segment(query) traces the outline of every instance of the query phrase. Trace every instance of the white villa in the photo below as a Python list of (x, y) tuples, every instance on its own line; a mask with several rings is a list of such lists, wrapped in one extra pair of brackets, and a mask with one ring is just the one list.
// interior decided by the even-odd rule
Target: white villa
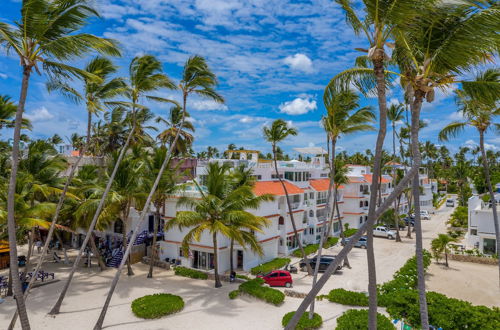
[[(466, 240), (468, 247), (476, 248), (483, 254), (496, 254), (496, 243), (492, 208), (489, 205), (485, 204), (479, 196), (475, 195), (468, 199), (468, 231), (466, 235)], [(496, 200), (500, 199), (500, 196), (497, 195)], [(500, 210), (497, 209), (497, 213), (500, 215)]]

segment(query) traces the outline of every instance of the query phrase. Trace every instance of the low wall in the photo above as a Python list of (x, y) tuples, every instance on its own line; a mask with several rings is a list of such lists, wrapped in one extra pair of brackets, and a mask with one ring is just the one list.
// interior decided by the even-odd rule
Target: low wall
[[(448, 259), (451, 260), (459, 261), (464, 262), (471, 262), (475, 263), (484, 264), (494, 265), (498, 264), (498, 259), (487, 257), (471, 256), (467, 255), (453, 254), (448, 254)], [(441, 257), (443, 260), (445, 257), (443, 254)]]

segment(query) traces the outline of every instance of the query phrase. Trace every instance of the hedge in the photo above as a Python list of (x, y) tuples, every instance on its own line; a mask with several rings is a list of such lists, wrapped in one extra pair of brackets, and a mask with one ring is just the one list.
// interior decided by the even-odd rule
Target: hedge
[(351, 228), (343, 231), (344, 235), (346, 238), (351, 236), (355, 234), (357, 231), (357, 229)]
[[(381, 285), (379, 289), (381, 294), (384, 294), (403, 289), (417, 289), (418, 277), (416, 260), (415, 256), (411, 258), (394, 274), (393, 279)], [(424, 271), (428, 268), (431, 263), (431, 255), (428, 251), (424, 250), (424, 255), (423, 259), (424, 265)]]
[[(368, 329), (368, 310), (362, 310), (350, 309), (337, 319), (337, 325), (336, 330), (341, 330), (364, 329)], [(390, 319), (383, 315), (384, 314), (377, 313), (377, 330), (394, 330), (395, 328)]]
[(250, 295), (255, 297), (259, 299), (275, 305), (280, 305), (284, 301), (285, 297), (284, 293), (278, 290), (263, 286), (264, 280), (260, 278), (258, 278), (245, 282), (239, 285), (239, 291)]
[[(454, 298), (450, 298), (442, 294), (434, 292), (426, 292), (429, 321), (431, 325), (445, 329), (478, 329), (487, 330), (500, 329), (500, 308), (490, 308), (483, 306), (475, 306), (468, 302)], [(387, 312), (394, 318), (402, 318), (404, 315), (406, 322), (415, 327), (420, 328), (419, 298), (417, 290), (402, 290), (385, 295), (387, 306)]]
[[(295, 328), (295, 330), (304, 330), (317, 329), (321, 327), (323, 322), (322, 318), (319, 314), (315, 313), (313, 314), (313, 318), (309, 320), (309, 312), (305, 312), (301, 317)], [(290, 321), (295, 313), (296, 312), (290, 312), (286, 314), (285, 314), (282, 319), (282, 326), (285, 327)]]
[[(306, 255), (309, 255), (316, 252), (319, 248), (319, 244), (311, 244), (304, 247), (304, 252), (305, 250)], [(328, 248), (337, 244), (340, 238), (336, 237), (329, 237), (325, 243), (323, 244), (324, 248)], [(300, 249), (293, 251), (293, 256), (301, 258), (302, 254)]]
[(345, 305), (356, 306), (368, 306), (368, 296), (363, 293), (350, 291), (343, 289), (332, 289), (327, 296), (327, 299), (331, 302), (337, 303)]
[(256, 275), (261, 273), (264, 274), (269, 273), (270, 271), (282, 268), (291, 262), (291, 259), (287, 258), (277, 258), (268, 262), (255, 267), (251, 269), (251, 274)]
[(146, 319), (152, 319), (157, 318), (174, 313), (181, 311), (184, 307), (184, 303), (182, 298), (178, 296), (170, 294), (160, 293), (162, 294), (157, 294), (149, 295), (136, 299), (132, 302), (131, 307), (134, 314), (138, 317)]
[(251, 278), (247, 276), (239, 274), (238, 275), (237, 273), (236, 278), (239, 278), (245, 280), (251, 280)]
[(195, 279), (201, 279), (205, 280), (208, 279), (208, 274), (207, 274), (203, 272), (188, 268), (180, 266), (178, 266), (174, 268), (175, 275), (192, 278)]

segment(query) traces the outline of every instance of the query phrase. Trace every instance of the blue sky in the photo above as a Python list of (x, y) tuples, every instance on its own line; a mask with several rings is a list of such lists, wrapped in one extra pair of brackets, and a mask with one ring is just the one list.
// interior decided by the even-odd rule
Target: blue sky
[[(177, 81), (183, 64), (190, 55), (197, 54), (204, 56), (220, 81), (219, 91), (226, 98), (226, 104), (220, 105), (198, 98), (192, 98), (188, 105), (196, 128), (194, 149), (199, 151), (211, 145), (223, 150), (230, 143), (267, 152), (271, 149), (262, 138), (262, 127), (278, 117), (290, 121), (301, 134), (284, 142), (283, 148), (290, 152), (292, 147), (324, 146), (325, 136), (318, 122), (325, 111), (322, 100), (323, 89), (335, 74), (353, 65), (355, 57), (361, 54), (353, 49), (366, 46), (364, 40), (355, 36), (346, 24), (339, 6), (328, 0), (303, 1), (233, 0), (95, 0), (103, 18), (92, 20), (86, 31), (118, 40), (122, 44), (124, 56), (115, 61), (121, 67), (120, 75), (126, 76), (128, 63), (135, 55), (153, 54), (163, 62), (165, 72)], [(26, 114), (34, 122), (33, 137), (46, 137), (57, 133), (65, 138), (73, 132), (83, 133), (85, 129), (85, 114), (83, 106), (75, 105), (56, 94), (47, 94), (44, 76), (33, 78), (29, 91)], [(439, 92), (434, 102), (423, 106), (422, 119), (428, 122), (428, 127), (422, 130), (420, 138), (438, 143), (436, 136), (440, 129), (450, 121), (458, 119), (451, 88), (448, 93)], [(15, 101), (19, 96), (20, 67), (16, 58), (6, 58), (3, 53), (0, 59), (0, 94), (9, 94)], [(375, 148), (375, 133), (363, 133), (341, 139), (339, 146), (351, 153)], [(11, 22), (19, 16), (20, 0), (4, 0), (0, 20)], [(474, 130), (469, 130), (461, 137), (452, 141), (447, 145), (453, 149), (479, 139)], [(486, 140), (489, 148), (500, 149), (500, 137), (490, 133)], [(166, 115), (168, 106), (149, 103), (150, 108), (158, 115)], [(397, 102), (401, 97), (399, 90), (389, 91), (388, 101)], [(160, 95), (179, 99), (179, 94), (164, 90)], [(375, 99), (362, 99), (362, 105), (376, 105)], [(390, 148), (390, 130), (385, 145)], [(87, 59), (74, 64), (83, 67)]]

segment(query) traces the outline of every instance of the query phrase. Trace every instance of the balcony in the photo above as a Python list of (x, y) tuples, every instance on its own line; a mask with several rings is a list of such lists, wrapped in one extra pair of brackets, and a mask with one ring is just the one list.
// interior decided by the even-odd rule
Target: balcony
[(291, 205), (292, 205), (292, 209), (294, 210), (299, 208), (301, 204), (300, 202), (292, 202)]

